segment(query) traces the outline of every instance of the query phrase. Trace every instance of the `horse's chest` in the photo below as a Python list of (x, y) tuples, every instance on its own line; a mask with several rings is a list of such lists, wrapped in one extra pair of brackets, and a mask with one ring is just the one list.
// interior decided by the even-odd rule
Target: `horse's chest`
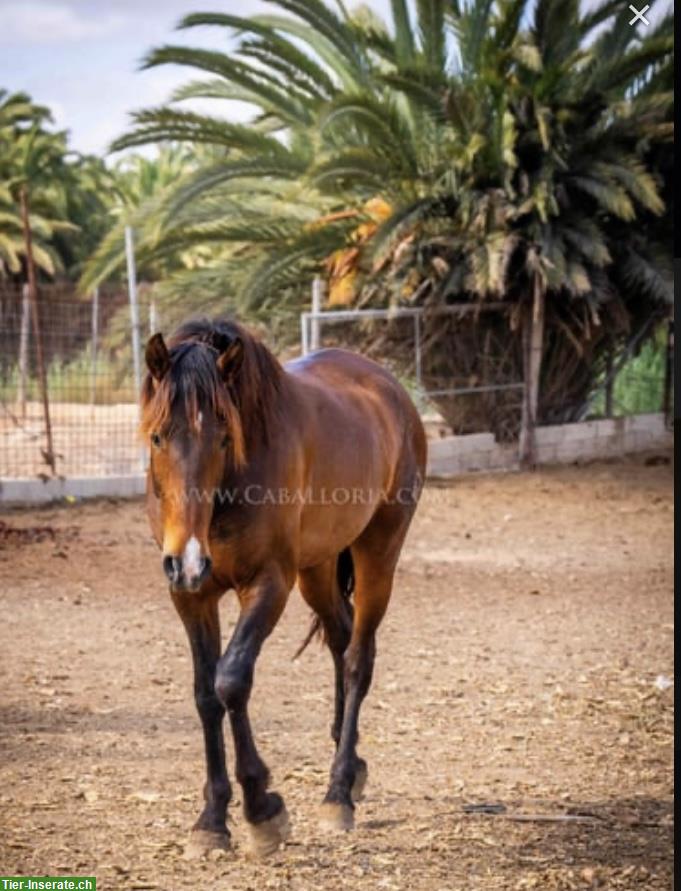
[(216, 574), (222, 579), (229, 582), (231, 587), (239, 587), (240, 582), (258, 574), (262, 568), (273, 563), (291, 562), (291, 554), (295, 551), (294, 542), (295, 519), (290, 517), (288, 510), (276, 511), (265, 508), (260, 508), (222, 522), (218, 521), (211, 530), (210, 547)]

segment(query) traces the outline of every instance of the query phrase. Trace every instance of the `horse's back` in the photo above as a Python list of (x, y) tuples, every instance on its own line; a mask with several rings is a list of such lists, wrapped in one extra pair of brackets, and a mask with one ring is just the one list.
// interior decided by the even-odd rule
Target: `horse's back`
[(395, 397), (400, 405), (414, 408), (411, 399), (402, 385), (392, 373), (373, 360), (354, 352), (339, 348), (325, 348), (285, 364), (285, 370), (295, 378), (316, 383), (336, 393), (344, 394), (357, 386), (366, 390), (384, 393)]
[(291, 360), (284, 365), (286, 371), (297, 376), (306, 376), (326, 378), (361, 378), (367, 375), (381, 377), (398, 383), (394, 375), (378, 363), (362, 354), (341, 348), (333, 347), (317, 350), (305, 356)]

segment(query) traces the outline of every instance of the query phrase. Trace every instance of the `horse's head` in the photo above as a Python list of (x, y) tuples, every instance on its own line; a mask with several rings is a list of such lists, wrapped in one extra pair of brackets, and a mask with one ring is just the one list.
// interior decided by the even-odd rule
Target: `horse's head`
[(210, 572), (209, 531), (216, 494), (223, 483), (226, 468), (244, 463), (243, 426), (233, 398), (233, 383), (243, 360), (243, 343), (238, 334), (224, 335), (209, 342), (198, 339), (181, 340), (167, 347), (161, 334), (155, 334), (148, 342), (145, 355), (148, 372), (142, 391), (142, 432), (150, 445), (150, 475), (154, 493), (159, 498), (162, 533), (163, 568), (174, 590), (197, 591)]

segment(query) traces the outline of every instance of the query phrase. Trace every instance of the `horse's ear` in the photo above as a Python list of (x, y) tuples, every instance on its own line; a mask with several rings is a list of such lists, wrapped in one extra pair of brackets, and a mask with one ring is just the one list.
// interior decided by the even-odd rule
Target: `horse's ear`
[(233, 337), (229, 343), (223, 350), (219, 356), (217, 362), (217, 366), (220, 374), (224, 381), (228, 383), (232, 380), (238, 372), (242, 364), (244, 356), (244, 347), (242, 339), (238, 335)]
[(160, 381), (169, 369), (170, 365), (170, 358), (169, 353), (161, 333), (156, 333), (151, 337), (147, 343), (145, 351), (145, 360), (150, 373), (155, 380)]

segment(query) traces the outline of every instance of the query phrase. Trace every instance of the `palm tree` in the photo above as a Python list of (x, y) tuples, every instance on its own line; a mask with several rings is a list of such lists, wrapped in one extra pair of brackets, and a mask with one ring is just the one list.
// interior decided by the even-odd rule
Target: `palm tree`
[(107, 196), (113, 189), (113, 182), (102, 160), (94, 155), (82, 155), (69, 149), (67, 132), (54, 132), (52, 116), (48, 108), (35, 104), (26, 93), (10, 93), (0, 88), (0, 277), (21, 276), (25, 253), (25, 242), (21, 217), (19, 197), (21, 183), (32, 179), (30, 217), (34, 260), (39, 273), (52, 278), (60, 274), (75, 275), (85, 257), (91, 253), (106, 231)]
[(69, 228), (57, 227), (53, 233), (52, 244), (66, 276), (72, 280), (80, 274), (84, 263), (91, 255), (109, 228), (108, 214), (115, 185), (114, 177), (101, 158), (94, 155), (85, 155), (71, 151), (65, 157), (66, 162), (60, 189), (59, 213), (70, 223)]
[[(444, 303), (504, 301), (509, 307), (513, 339), (491, 314), (476, 318), (471, 357), (461, 360), (451, 348), (455, 322), (432, 324), (427, 332), (427, 378), (433, 382), (480, 375), (478, 353), (496, 374), (516, 379), (541, 364), (542, 385), (528, 409), (542, 421), (577, 415), (607, 353), (617, 344), (630, 324), (670, 298), (668, 185), (673, 56), (672, 16), (640, 35), (628, 25), (625, 1), (611, 0), (581, 14), (577, 0), (416, 2), (414, 13), (405, 0), (393, 0), (390, 27), (366, 12), (352, 16), (340, 2), (337, 12), (319, 0), (269, 0), (282, 14), (243, 18), (222, 14), (196, 14), (183, 19), (180, 28), (221, 27), (237, 32), (237, 49), (229, 54), (169, 45), (151, 52), (146, 65), (183, 64), (202, 74), (176, 93), (172, 104), (136, 113), (134, 130), (116, 143), (118, 148), (166, 140), (210, 147), (212, 159), (180, 182), (158, 214), (157, 251), (174, 251), (192, 245), (220, 245), (211, 263), (168, 283), (169, 290), (191, 287), (216, 299), (229, 287), (245, 309), (298, 308), (312, 274), (327, 266), (332, 292), (349, 301)], [(255, 110), (247, 125), (185, 110), (180, 102), (198, 97), (247, 101)], [(536, 330), (528, 352), (519, 336), (529, 315), (546, 317), (543, 337)], [(444, 408), (457, 423), (456, 407), (445, 400)], [(371, 216), (378, 203), (389, 212)]]
[[(33, 103), (28, 95), (23, 93), (12, 94), (0, 89), (0, 276), (19, 275), (26, 257), (25, 235), (20, 206), (20, 190), (26, 178), (27, 157), (34, 151), (35, 142), (48, 138), (42, 128), (51, 121), (49, 110)], [(63, 193), (53, 185), (52, 192), (40, 196), (31, 209), (30, 222), (33, 238), (32, 252), (36, 266), (51, 276), (62, 266), (59, 255), (51, 241), (57, 233), (71, 231), (73, 227), (63, 219), (60, 198)], [(54, 134), (51, 143), (50, 164), (67, 150), (62, 136)]]
[[(208, 250), (212, 262), (193, 264), (191, 270), (166, 283), (167, 294), (181, 296), (188, 285), (201, 301), (224, 298), (225, 289), (240, 296), (242, 307), (268, 315), (276, 306), (270, 266), (274, 262), (280, 269), (275, 286), (298, 291), (300, 269), (309, 273), (344, 237), (351, 227), (347, 220), (331, 215), (337, 203), (303, 181), (314, 155), (308, 133), (321, 102), (336, 90), (334, 81), (350, 83), (347, 64), (337, 49), (330, 48), (309, 29), (310, 40), (319, 44), (325, 63), (310, 58), (274, 28), (279, 24), (253, 23), (254, 42), (243, 47), (244, 60), (234, 64), (224, 54), (165, 47), (151, 54), (147, 64), (196, 64), (209, 74), (230, 72), (234, 78), (216, 77), (190, 83), (175, 94), (178, 101), (195, 98), (241, 99), (259, 107), (252, 126), (243, 126), (170, 108), (138, 114), (139, 130), (115, 147), (128, 147), (156, 140), (181, 142), (206, 147), (199, 170), (182, 181), (149, 226), (158, 234), (152, 245), (155, 256), (166, 256), (197, 245)], [(186, 17), (181, 27), (215, 24), (227, 27), (251, 26), (251, 21), (234, 16), (206, 14)], [(260, 63), (251, 64), (244, 59), (271, 52), (277, 55), (280, 77), (259, 74)], [(100, 255), (95, 257), (86, 271), (84, 283), (100, 279), (107, 271)], [(295, 39), (298, 30), (293, 18), (286, 24)], [(317, 225), (320, 219), (328, 219), (327, 225)], [(327, 65), (338, 74), (327, 73)]]
[(160, 214), (169, 195), (183, 176), (197, 168), (196, 156), (184, 145), (162, 145), (154, 159), (135, 154), (123, 157), (108, 171), (110, 190), (105, 215), (108, 220), (105, 233), (88, 259), (80, 278), (79, 289), (85, 293), (104, 280), (119, 273), (125, 266), (124, 232), (127, 225), (135, 228), (137, 261), (140, 274), (148, 281), (154, 282), (183, 267), (182, 257), (166, 243), (161, 251), (157, 251), (161, 230)]

